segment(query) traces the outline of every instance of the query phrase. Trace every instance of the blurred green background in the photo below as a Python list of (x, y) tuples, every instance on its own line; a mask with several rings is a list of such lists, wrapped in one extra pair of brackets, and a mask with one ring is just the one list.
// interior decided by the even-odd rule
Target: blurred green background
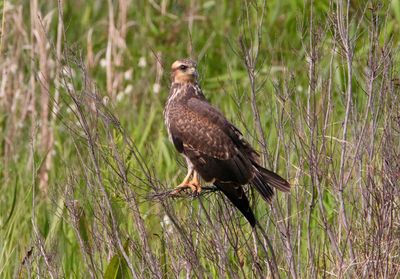
[[(400, 1), (168, 1), (79, 1), (1, 1), (0, 94), (0, 278), (36, 276), (78, 278), (128, 278), (132, 276), (119, 246), (113, 241), (115, 234), (111, 216), (113, 212), (122, 243), (140, 277), (156, 278), (146, 259), (148, 249), (154, 255), (164, 278), (220, 277), (235, 278), (274, 277), (267, 265), (268, 260), (245, 221), (235, 210), (221, 203), (222, 197), (214, 193), (198, 199), (170, 200), (167, 207), (147, 198), (155, 189), (153, 183), (160, 189), (176, 187), (186, 172), (183, 161), (169, 142), (163, 120), (163, 110), (170, 86), (169, 69), (172, 62), (180, 58), (191, 57), (197, 59), (202, 87), (207, 98), (232, 121), (263, 156), (263, 163), (289, 180), (294, 188), (289, 195), (278, 194), (271, 208), (256, 197), (252, 198), (257, 217), (272, 241), (280, 276), (284, 278), (361, 277), (394, 278), (399, 275), (399, 187), (398, 183), (399, 153), (399, 55)], [(105, 210), (99, 203), (104, 199), (87, 144), (87, 139), (80, 115), (86, 115), (96, 146), (100, 175), (111, 206)], [(198, 260), (195, 265), (179, 253), (185, 246), (182, 236), (168, 220), (168, 210), (174, 212), (195, 244)], [(102, 116), (106, 111), (112, 112), (141, 155), (141, 161), (133, 156), (120, 130), (109, 127)], [(237, 247), (230, 242), (230, 235), (217, 217), (227, 211), (233, 227), (241, 227)], [(258, 54), (254, 65), (256, 91), (252, 93), (241, 40), (252, 57)], [(267, 145), (264, 150), (255, 124), (251, 97), (255, 96)], [(121, 153), (123, 164), (127, 170), (129, 183), (125, 184), (119, 173), (112, 142)], [(93, 111), (83, 100), (88, 92), (98, 92), (101, 109)], [(140, 213), (148, 243), (144, 248), (135, 213)], [(208, 257), (212, 250), (227, 258), (212, 261)], [(143, 161), (149, 167), (152, 179), (144, 174), (139, 164)], [(78, 96), (84, 106), (80, 113), (71, 96)], [(214, 244), (215, 234), (223, 238), (221, 247)], [(132, 209), (131, 194), (135, 197), (138, 210)], [(214, 224), (208, 222), (204, 211), (208, 211)], [(352, 55), (350, 63), (346, 43)]]

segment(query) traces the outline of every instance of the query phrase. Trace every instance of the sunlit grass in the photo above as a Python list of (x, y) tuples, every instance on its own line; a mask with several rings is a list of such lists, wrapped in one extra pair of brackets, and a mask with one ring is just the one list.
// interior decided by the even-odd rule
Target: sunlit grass
[[(238, 1), (194, 1), (190, 3), (175, 1), (134, 1), (124, 11), (120, 0), (109, 7), (107, 1), (64, 1), (62, 53), (71, 60), (61, 60), (60, 76), (65, 79), (60, 88), (59, 114), (52, 125), (54, 144), (49, 152), (41, 150), (39, 54), (31, 20), (30, 1), (8, 2), (1, 49), (0, 130), (0, 278), (56, 275), (69, 278), (118, 276), (131, 272), (109, 233), (110, 215), (100, 210), (98, 188), (92, 189), (89, 184), (97, 185), (86, 139), (67, 88), (70, 83), (84, 97), (85, 74), (93, 81), (105, 107), (95, 112), (88, 106), (83, 109), (95, 136), (99, 169), (115, 218), (124, 250), (138, 270), (146, 256), (140, 248), (143, 243), (126, 189), (135, 194), (150, 249), (156, 257), (165, 278), (190, 276), (247, 278), (271, 275), (260, 243), (256, 244), (249, 227), (237, 212), (232, 216), (234, 225), (242, 224), (236, 248), (230, 241), (234, 232), (224, 230), (219, 221), (222, 196), (213, 193), (200, 199), (171, 200), (168, 204), (195, 245), (200, 268), (189, 266), (187, 256), (181, 250), (185, 239), (166, 220), (168, 211), (159, 203), (148, 198), (153, 190), (121, 131), (101, 119), (107, 109), (117, 117), (127, 137), (131, 138), (158, 185), (173, 187), (179, 183), (186, 171), (184, 162), (168, 139), (163, 120), (163, 109), (168, 93), (170, 64), (176, 59), (191, 56), (198, 59), (202, 87), (208, 99), (224, 113), (262, 154), (264, 164), (289, 179), (293, 187), (290, 195), (278, 194), (273, 210), (259, 198), (253, 199), (256, 215), (272, 242), (281, 277), (290, 277), (284, 234), (278, 224), (283, 224), (288, 228), (295, 269), (298, 278), (327, 276), (348, 277), (360, 275), (384, 277), (384, 271), (375, 271), (368, 258), (390, 262), (387, 279), (399, 274), (398, 239), (377, 240), (373, 231), (398, 226), (398, 222), (379, 226), (380, 208), (385, 208), (379, 195), (392, 179), (385, 163), (387, 156), (383, 143), (389, 144), (387, 131), (394, 133), (399, 106), (398, 90), (399, 0), (377, 6), (376, 1), (352, 1), (350, 8), (350, 34), (354, 43), (351, 116), (347, 140), (343, 141), (343, 123), (346, 114), (347, 64), (342, 46), (334, 27), (336, 5), (315, 0), (311, 14), (310, 4), (302, 1), (268, 1), (264, 11), (261, 1), (250, 2), (249, 9)], [(257, 103), (268, 147), (264, 151), (260, 145), (251, 104), (250, 83), (238, 42), (242, 36), (249, 42), (258, 42), (257, 35), (261, 38), (257, 68)], [(49, 95), (55, 97), (56, 44), (58, 19), (57, 2), (43, 2), (38, 5), (48, 42), (46, 53), (50, 82)], [(343, 193), (351, 229), (349, 235), (344, 228), (339, 209), (338, 185), (343, 142), (348, 144), (344, 176), (349, 178)], [(315, 67), (316, 86), (310, 94), (310, 15), (314, 21), (312, 37), (318, 56)], [(47, 155), (52, 157), (47, 194), (41, 191), (39, 172)], [(381, 62), (372, 85), (372, 102), (367, 94), (372, 43), (376, 50), (372, 56), (373, 63)], [(220, 235), (226, 259), (211, 260), (215, 247), (210, 248), (215, 232)], [(128, 173), (127, 185), (115, 171), (119, 167), (112, 144), (116, 144)], [(387, 258), (376, 258), (369, 245), (386, 245)], [(67, 202), (75, 200), (80, 222), (74, 226)], [(347, 237), (353, 242), (357, 257), (355, 264), (349, 256)], [(113, 11), (115, 32), (109, 36), (110, 7)], [(73, 60), (81, 56), (87, 68), (81, 71)], [(393, 154), (399, 154), (398, 138), (393, 134)], [(35, 92), (35, 113), (32, 113), (30, 92)], [(399, 217), (398, 205), (390, 209), (394, 219)], [(333, 244), (338, 246), (344, 262), (340, 262)], [(50, 260), (50, 267), (40, 248), (42, 244)], [(372, 36), (372, 17), (379, 22)], [(111, 54), (107, 62), (107, 44), (112, 44)], [(309, 112), (316, 113), (315, 121), (310, 124)], [(312, 152), (318, 153), (318, 161), (313, 165)], [(148, 278), (152, 275), (148, 268), (141, 275)], [(112, 71), (111, 85), (108, 80), (107, 67)], [(205, 210), (211, 215), (212, 225), (207, 221)], [(359, 139), (365, 120), (365, 135)], [(335, 239), (329, 239), (328, 225)], [(84, 250), (77, 236), (83, 237)], [(320, 183), (321, 193), (317, 188), (316, 179)], [(372, 194), (367, 198), (361, 196), (367, 192)], [(382, 59), (390, 56), (392, 63)], [(310, 247), (315, 255), (311, 260)], [(324, 117), (328, 111), (327, 124)]]

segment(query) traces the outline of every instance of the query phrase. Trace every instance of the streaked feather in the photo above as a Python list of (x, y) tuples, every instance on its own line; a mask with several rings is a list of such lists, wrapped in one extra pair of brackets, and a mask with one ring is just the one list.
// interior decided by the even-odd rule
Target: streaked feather
[(285, 179), (259, 165), (259, 155), (244, 138), (241, 132), (224, 117), (222, 113), (208, 103), (197, 83), (173, 83), (164, 113), (165, 120), (169, 135), (177, 150), (182, 153), (204, 180), (213, 182), (243, 214), (253, 227), (256, 221), (250, 207), (241, 185), (249, 184), (253, 185), (266, 201), (270, 202), (274, 194), (273, 187), (286, 192), (290, 190), (290, 185)]

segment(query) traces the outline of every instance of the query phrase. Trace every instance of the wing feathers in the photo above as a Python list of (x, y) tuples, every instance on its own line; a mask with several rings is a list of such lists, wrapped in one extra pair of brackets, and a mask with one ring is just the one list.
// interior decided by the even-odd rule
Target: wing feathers
[(204, 180), (209, 181), (217, 180), (223, 182), (235, 182), (241, 184), (246, 184), (253, 176), (253, 169), (250, 161), (246, 158), (240, 153), (230, 159), (223, 160), (205, 155), (201, 153), (196, 150), (190, 149), (185, 149), (185, 154), (190, 160), (193, 164), (195, 168)]
[(194, 150), (204, 155), (223, 160), (229, 159), (235, 156), (237, 152), (235, 145), (228, 135), (223, 131), (223, 127), (220, 126), (218, 121), (213, 121), (213, 118), (206, 117), (197, 110), (191, 109), (182, 105), (174, 107), (171, 114), (170, 129), (173, 138), (178, 138), (182, 140), (185, 145), (189, 146)]
[[(274, 194), (273, 187), (285, 192), (290, 191), (290, 186), (287, 181), (275, 173), (264, 168), (259, 165), (259, 155), (244, 138), (241, 132), (233, 125), (216, 109), (206, 102), (202, 94), (196, 97), (180, 98), (179, 103), (176, 99), (174, 105), (170, 105), (167, 111), (167, 125), (173, 142), (178, 151), (185, 154), (196, 170), (204, 180), (213, 182), (242, 213), (254, 228), (256, 221), (254, 215), (250, 208), (248, 200), (241, 186), (248, 183), (252, 184), (267, 202), (270, 202)], [(187, 90), (201, 90), (197, 87)], [(194, 97), (194, 93), (186, 92)]]

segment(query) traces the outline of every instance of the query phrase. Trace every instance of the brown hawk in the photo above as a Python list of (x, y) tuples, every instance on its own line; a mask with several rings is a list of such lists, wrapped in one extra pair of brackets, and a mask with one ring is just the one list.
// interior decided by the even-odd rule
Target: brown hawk
[(171, 75), (172, 83), (164, 112), (165, 121), (170, 139), (178, 151), (185, 157), (188, 167), (188, 172), (182, 183), (173, 191), (174, 195), (184, 189), (189, 188), (196, 194), (200, 193), (201, 187), (199, 180), (199, 176), (207, 182), (213, 183), (242, 213), (253, 227), (257, 223), (243, 189), (242, 185), (249, 184), (253, 186), (268, 203), (274, 194), (272, 186), (284, 192), (291, 190), (288, 182), (277, 174), (262, 167), (259, 163), (259, 155), (244, 138), (241, 132), (232, 124), (216, 109), (209, 104), (203, 94), (197, 79), (198, 75), (195, 62), (189, 59), (184, 59), (173, 62)]

